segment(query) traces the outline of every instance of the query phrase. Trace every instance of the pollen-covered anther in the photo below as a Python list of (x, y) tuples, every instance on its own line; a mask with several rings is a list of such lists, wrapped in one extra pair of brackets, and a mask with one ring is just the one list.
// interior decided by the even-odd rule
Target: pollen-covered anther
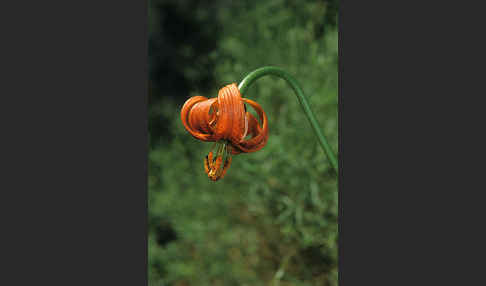
[(208, 156), (206, 156), (204, 160), (204, 168), (206, 173), (208, 174), (209, 172), (210, 167), (209, 166)]
[(231, 148), (226, 142), (222, 141), (216, 143), (212, 149), (217, 146), (217, 152), (216, 157), (217, 158), (213, 159), (213, 153), (211, 150), (204, 160), (204, 167), (206, 172), (208, 176), (212, 181), (216, 181), (224, 177), (231, 163)]
[(225, 161), (225, 163), (223, 169), (219, 178), (222, 179), (225, 175), (228, 169), (231, 164), (231, 160), (232, 160), (231, 156), (228, 156)]
[(214, 162), (212, 164), (212, 168), (208, 168), (211, 163), (206, 163), (208, 159), (205, 159), (205, 170), (207, 166), (208, 171), (207, 173), (209, 178), (213, 181), (216, 181), (224, 177), (231, 163), (231, 156), (227, 156), (223, 163), (223, 156), (218, 156)]
[(219, 157), (218, 155), (214, 163), (214, 164), (207, 175), (211, 178), (219, 178), (218, 174), (222, 163), (222, 156), (220, 155)]

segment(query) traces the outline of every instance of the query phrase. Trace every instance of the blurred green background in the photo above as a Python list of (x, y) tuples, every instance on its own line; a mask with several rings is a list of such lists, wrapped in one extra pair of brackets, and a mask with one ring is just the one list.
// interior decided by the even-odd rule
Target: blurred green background
[(270, 76), (258, 80), (244, 96), (260, 103), (268, 115), (270, 135), (266, 147), (255, 153), (236, 155), (225, 178), (217, 182), (210, 181), (204, 171), (203, 159), (212, 144), (198, 141), (185, 131), (180, 119), (180, 108), (190, 96), (216, 97), (219, 89), (227, 84), (240, 81), (247, 74), (257, 68), (268, 65), (279, 66), (295, 76), (302, 86), (333, 150), (337, 151), (338, 71), (337, 0), (310, 1), (298, 0), (239, 1), (149, 0), (149, 7), (149, 183), (149, 285), (337, 285), (338, 262), (337, 253), (338, 226), (337, 221), (338, 199), (337, 182), (328, 163), (292, 90), (283, 80)]

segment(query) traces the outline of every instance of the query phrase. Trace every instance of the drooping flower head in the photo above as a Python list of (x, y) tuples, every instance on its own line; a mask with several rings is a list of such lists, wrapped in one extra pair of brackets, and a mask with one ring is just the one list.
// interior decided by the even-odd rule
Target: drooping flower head
[[(201, 96), (195, 96), (188, 99), (183, 106), (181, 112), (181, 119), (184, 126), (189, 133), (198, 140), (209, 142), (215, 142), (215, 144), (206, 157), (204, 161), (205, 170), (211, 180), (216, 181), (224, 176), (231, 163), (231, 155), (258, 151), (264, 147), (268, 139), (268, 123), (266, 114), (259, 104), (251, 100), (242, 97), (237, 86), (233, 83), (220, 89), (217, 98), (208, 98)], [(245, 103), (252, 107), (256, 112), (260, 121), (247, 111)], [(216, 145), (217, 149), (216, 157), (213, 159), (213, 150)]]

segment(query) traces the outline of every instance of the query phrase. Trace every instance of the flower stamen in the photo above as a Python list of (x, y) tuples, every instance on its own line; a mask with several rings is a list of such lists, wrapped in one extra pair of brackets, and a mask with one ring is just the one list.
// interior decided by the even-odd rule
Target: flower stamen
[(223, 169), (219, 178), (220, 179), (222, 179), (225, 175), (228, 169), (231, 164), (232, 158), (230, 154), (228, 152), (228, 155), (225, 161), (225, 163)]
[[(216, 181), (224, 177), (225, 174), (231, 163), (230, 147), (227, 141), (216, 142), (218, 146), (215, 160), (213, 158), (213, 154), (212, 149), (214, 149), (214, 145), (211, 150), (204, 160), (204, 167), (206, 172), (208, 176), (211, 180)], [(224, 165), (223, 162), (223, 157), (224, 159)]]

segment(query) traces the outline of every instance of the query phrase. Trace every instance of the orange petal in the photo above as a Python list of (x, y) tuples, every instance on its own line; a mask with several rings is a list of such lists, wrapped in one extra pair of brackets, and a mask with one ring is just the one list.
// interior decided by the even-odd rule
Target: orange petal
[[(218, 97), (209, 99), (202, 96), (198, 96), (192, 97), (186, 101), (181, 111), (181, 119), (184, 126), (189, 133), (194, 137), (203, 141), (217, 141), (223, 139), (231, 142), (232, 147), (231, 154), (237, 154), (243, 152), (254, 152), (259, 150), (265, 146), (268, 139), (268, 122), (266, 114), (259, 104), (249, 99), (242, 98), (240, 92), (235, 83), (223, 87), (219, 90)], [(255, 109), (261, 122), (261, 126), (256, 118), (245, 110), (245, 102)], [(250, 139), (244, 141), (244, 137), (248, 134), (252, 135)], [(208, 166), (212, 163), (208, 161)]]
[(267, 117), (264, 111), (259, 104), (249, 99), (243, 98), (243, 102), (244, 101), (254, 108), (262, 122), (262, 126), (260, 127), (259, 123), (255, 117), (249, 113), (247, 113), (248, 127), (248, 133), (252, 135), (252, 138), (245, 140), (233, 145), (240, 150), (233, 150), (233, 154), (237, 154), (238, 151), (245, 152), (253, 152), (257, 151), (261, 149), (266, 145), (268, 138), (268, 122)]
[(184, 126), (189, 133), (194, 137), (200, 140), (205, 141), (214, 141), (213, 135), (210, 129), (209, 122), (214, 119), (215, 115), (213, 114), (209, 114), (209, 111), (212, 105), (216, 102), (215, 98), (211, 99), (201, 96), (195, 96), (188, 99), (183, 106), (181, 110), (181, 120)]
[(232, 142), (238, 142), (242, 140), (245, 134), (245, 113), (244, 104), (242, 100), (241, 95), (235, 83), (233, 83), (220, 89), (218, 95), (218, 109), (217, 122), (214, 131), (216, 138), (228, 140)]

